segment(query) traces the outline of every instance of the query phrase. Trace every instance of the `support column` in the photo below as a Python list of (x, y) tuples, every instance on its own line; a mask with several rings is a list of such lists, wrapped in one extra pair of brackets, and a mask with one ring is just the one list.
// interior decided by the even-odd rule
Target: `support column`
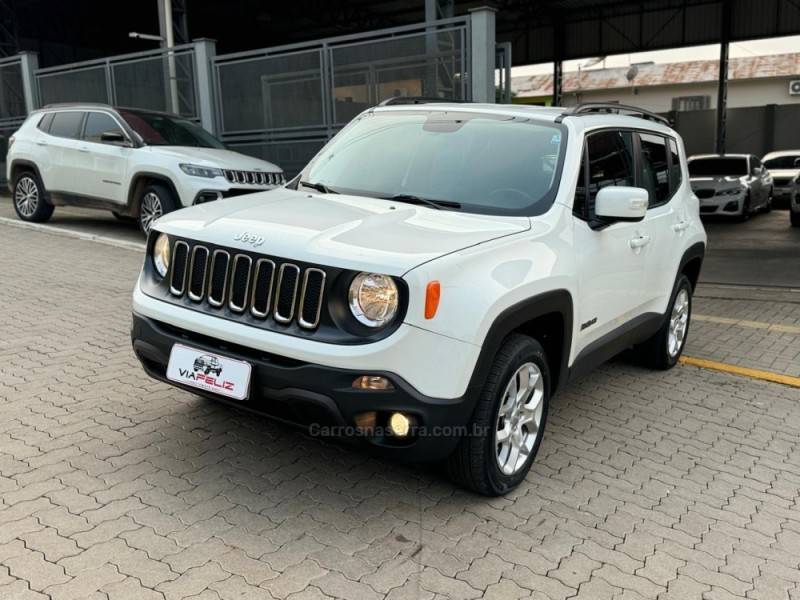
[(216, 54), (216, 40), (205, 38), (193, 40), (196, 71), (196, 87), (198, 96), (196, 100), (198, 111), (202, 127), (212, 133), (216, 133), (214, 75), (212, 61)]
[(563, 93), (563, 68), (564, 46), (564, 24), (561, 16), (555, 17), (553, 36), (553, 54), (554, 64), (553, 75), (552, 106), (561, 106)]
[(35, 73), (38, 68), (38, 54), (34, 52), (21, 52), (19, 54), (22, 77), (22, 83), (26, 114), (39, 107), (38, 93), (35, 76)]
[(496, 9), (489, 7), (481, 7), (470, 10), (471, 61), (470, 76), (471, 102), (495, 103), (495, 18)]
[[(430, 27), (426, 33), (426, 73), (422, 96), (450, 98), (457, 98), (453, 83), (453, 73), (447, 73), (447, 65), (443, 65), (439, 56), (441, 51), (439, 35), (436, 27)], [(425, 0), (425, 22), (431, 24), (454, 15), (454, 0)]]
[(716, 138), (715, 151), (719, 154), (724, 154), (726, 149), (726, 126), (728, 75), (729, 47), (731, 24), (731, 15), (732, 9), (730, 0), (723, 0), (720, 39), (720, 52), (718, 82), (718, 92), (716, 112)]

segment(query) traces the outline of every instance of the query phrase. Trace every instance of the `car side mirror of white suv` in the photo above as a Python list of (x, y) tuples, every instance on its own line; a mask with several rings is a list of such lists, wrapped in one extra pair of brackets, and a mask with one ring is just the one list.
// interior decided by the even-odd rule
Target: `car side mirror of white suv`
[(648, 191), (642, 188), (623, 186), (607, 186), (598, 191), (595, 202), (595, 214), (600, 225), (608, 225), (616, 221), (633, 222), (640, 221), (646, 216), (649, 200)]
[(101, 141), (105, 143), (113, 144), (123, 146), (130, 146), (130, 143), (123, 133), (119, 131), (106, 131), (101, 134)]

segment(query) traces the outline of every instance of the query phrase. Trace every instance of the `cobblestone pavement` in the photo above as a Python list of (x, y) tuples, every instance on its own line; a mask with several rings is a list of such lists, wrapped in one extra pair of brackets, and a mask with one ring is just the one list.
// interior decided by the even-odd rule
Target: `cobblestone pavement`
[(760, 369), (800, 378), (800, 290), (790, 291), (740, 289), (735, 292), (722, 287), (701, 285), (695, 298), (694, 315), (685, 354), (740, 366)]
[[(142, 257), (128, 250), (0, 225), (3, 282), (0, 298), (0, 598), (127, 599), (409, 598), (662, 599), (800, 599), (800, 456), (797, 431), (800, 420), (800, 390), (685, 366), (655, 374), (616, 360), (556, 397), (537, 463), (523, 485), (508, 497), (488, 500), (453, 487), (435, 471), (384, 462), (149, 380), (134, 359), (128, 340), (130, 293)], [(718, 316), (749, 315), (747, 306), (701, 298), (697, 311)], [(729, 327), (732, 345), (742, 328)]]

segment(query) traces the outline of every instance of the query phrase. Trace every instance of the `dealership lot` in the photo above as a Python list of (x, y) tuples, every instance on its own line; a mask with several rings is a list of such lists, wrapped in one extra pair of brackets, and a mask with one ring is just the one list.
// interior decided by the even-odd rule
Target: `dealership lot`
[[(796, 432), (800, 417), (800, 388), (683, 365), (665, 373), (645, 371), (618, 359), (556, 397), (541, 452), (525, 484), (505, 498), (488, 499), (457, 490), (435, 471), (375, 460), (351, 449), (185, 393), (146, 378), (129, 346), (130, 295), (142, 258), (138, 251), (57, 234), (58, 228), (141, 243), (136, 231), (109, 218), (59, 210), (43, 232), (0, 223), (0, 252), (4, 257), (5, 285), (0, 288), (0, 407), (0, 598), (351, 598), (636, 598), (800, 598), (800, 464)], [(705, 284), (700, 287), (686, 355), (800, 377), (800, 292)], [(757, 228), (782, 228), (777, 212), (742, 225), (710, 225), (712, 253)], [(725, 277), (714, 281), (714, 253), (705, 280), (731, 284)], [(8, 203), (2, 199), (2, 217), (10, 216)], [(742, 259), (758, 264), (758, 253)]]

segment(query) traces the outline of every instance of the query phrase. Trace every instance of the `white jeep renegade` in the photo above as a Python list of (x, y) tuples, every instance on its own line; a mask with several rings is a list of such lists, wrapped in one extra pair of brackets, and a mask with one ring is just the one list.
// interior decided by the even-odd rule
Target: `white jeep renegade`
[(153, 222), (161, 216), (176, 209), (217, 199), (271, 189), (284, 183), (282, 170), (271, 163), (225, 149), (224, 145), (202, 128), (189, 120), (170, 114), (134, 109), (116, 108), (99, 104), (67, 104), (50, 106), (32, 113), (10, 139), (7, 160), (7, 175), (17, 216), (24, 221), (43, 222), (50, 218), (56, 205), (71, 205), (110, 210), (120, 218), (136, 218), (142, 230), (147, 233)]
[[(661, 370), (674, 366), (683, 349), (706, 241), (679, 136), (657, 116), (638, 111), (638, 117), (609, 113), (639, 110), (625, 107), (583, 106), (573, 109), (439, 103), (396, 98), (361, 114), (324, 147), (299, 176), (282, 189), (191, 208), (160, 219), (149, 236), (148, 253), (133, 299), (132, 345), (145, 370), (156, 379), (329, 434), (354, 437), (382, 453), (417, 461), (445, 459), (453, 479), (485, 495), (504, 494), (525, 478), (541, 442), (551, 394), (592, 367), (631, 347), (642, 363)], [(209, 374), (192, 369), (199, 357), (216, 357), (221, 371)]]

